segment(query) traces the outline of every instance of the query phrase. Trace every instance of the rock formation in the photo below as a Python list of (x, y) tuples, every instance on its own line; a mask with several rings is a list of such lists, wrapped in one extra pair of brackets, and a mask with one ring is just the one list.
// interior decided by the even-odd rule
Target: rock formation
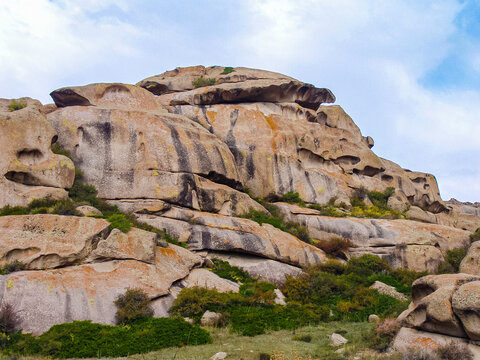
[[(87, 319), (108, 324), (114, 321), (113, 299), (129, 287), (140, 287), (150, 296), (155, 316), (168, 316), (168, 309), (182, 287), (198, 285), (225, 291), (237, 291), (238, 286), (200, 268), (206, 259), (220, 258), (242, 268), (252, 276), (281, 285), (287, 277), (301, 274), (301, 267), (324, 262), (327, 258), (322, 250), (268, 224), (260, 224), (242, 217), (250, 211), (268, 212), (254, 197), (271, 199), (286, 219), (307, 227), (314, 241), (342, 237), (351, 241), (348, 257), (369, 253), (385, 257), (393, 266), (435, 272), (448, 250), (468, 246), (470, 233), (480, 226), (479, 206), (442, 201), (434, 175), (407, 170), (373, 153), (373, 138), (364, 135), (339, 105), (328, 105), (336, 100), (331, 92), (277, 73), (251, 69), (196, 66), (176, 69), (141, 81), (136, 85), (113, 83), (60, 88), (50, 93), (56, 105), (43, 105), (29, 98), (20, 99), (24, 107), (10, 110), (11, 100), (0, 99), (0, 145), (4, 150), (0, 156), (0, 206), (25, 206), (38, 198), (63, 199), (73, 184), (75, 169), (81, 170), (85, 182), (96, 187), (98, 196), (144, 223), (165, 231), (187, 245), (188, 249), (158, 242), (156, 234), (134, 228), (126, 234), (114, 229), (103, 219), (44, 214), (0, 217), (0, 266), (18, 260), (25, 264), (25, 270), (0, 277), (0, 299), (12, 303), (21, 316), (23, 330), (41, 333), (55, 323)], [(308, 204), (343, 203), (348, 208), (352, 195), (359, 191), (383, 191), (390, 187), (396, 188), (387, 205), (406, 215), (402, 220), (325, 217), (315, 210), (278, 202), (286, 192), (296, 192)], [(415, 296), (416, 313), (429, 314), (417, 328), (429, 331), (432, 321), (447, 334), (478, 336), (471, 326), (458, 324), (476, 324), (469, 312), (476, 304), (457, 300), (458, 318), (438, 318)], [(56, 142), (70, 153), (70, 158), (52, 153), (51, 145)], [(102, 215), (96, 210), (83, 205), (77, 209), (84, 215)], [(442, 289), (437, 297), (449, 300), (454, 294)], [(475, 291), (467, 286), (459, 294)], [(418, 284), (416, 293), (427, 286)]]

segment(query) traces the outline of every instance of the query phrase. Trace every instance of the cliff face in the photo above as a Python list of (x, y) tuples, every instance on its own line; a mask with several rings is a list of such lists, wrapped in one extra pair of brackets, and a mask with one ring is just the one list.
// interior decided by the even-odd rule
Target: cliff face
[[(34, 198), (65, 198), (73, 182), (75, 168), (82, 170), (84, 181), (95, 186), (99, 196), (145, 223), (168, 232), (188, 244), (188, 250), (171, 245), (166, 248), (157, 247), (151, 233), (135, 229), (124, 235), (109, 230), (105, 220), (48, 215), (11, 216), (0, 222), (0, 261), (5, 264), (18, 259), (31, 271), (2, 276), (2, 295), (5, 301), (17, 298), (25, 299), (18, 305), (25, 314), (22, 324), (27, 331), (41, 332), (53, 324), (74, 319), (92, 319), (106, 324), (114, 321), (113, 298), (130, 286), (143, 287), (152, 298), (158, 316), (165, 314), (182, 280), (187, 287), (189, 273), (210, 257), (221, 257), (263, 279), (281, 284), (287, 275), (299, 275), (302, 266), (324, 262), (327, 258), (322, 250), (268, 224), (262, 225), (239, 216), (254, 210), (267, 211), (251, 197), (279, 199), (287, 192), (297, 192), (304, 201), (311, 204), (342, 203), (348, 207), (352, 196), (359, 191), (395, 189), (387, 204), (399, 211), (406, 211), (407, 219), (402, 220), (341, 218), (326, 217), (317, 211), (283, 203), (275, 204), (287, 220), (306, 226), (315, 241), (342, 236), (353, 243), (346, 257), (370, 253), (385, 257), (393, 266), (434, 272), (448, 250), (464, 246), (469, 242), (469, 234), (480, 226), (480, 216), (468, 206), (442, 202), (434, 175), (406, 170), (373, 154), (373, 139), (364, 135), (339, 105), (323, 105), (336, 101), (331, 92), (276, 73), (251, 69), (196, 66), (176, 69), (141, 81), (136, 85), (114, 83), (62, 88), (50, 93), (56, 105), (44, 105), (27, 98), (24, 109), (8, 111), (10, 100), (0, 100), (0, 146), (5, 150), (0, 157), (0, 206), (26, 205)], [(33, 312), (26, 310), (34, 293), (45, 294), (45, 302), (35, 304)], [(69, 151), (71, 159), (51, 153), (52, 141)], [(60, 315), (49, 316), (57, 308), (65, 309)]]

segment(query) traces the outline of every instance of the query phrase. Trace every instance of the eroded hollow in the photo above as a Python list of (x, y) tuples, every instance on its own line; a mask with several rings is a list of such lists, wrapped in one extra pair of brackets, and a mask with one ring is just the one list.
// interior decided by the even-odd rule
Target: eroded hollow
[(37, 149), (24, 149), (18, 152), (17, 153), (17, 157), (19, 161), (23, 164), (28, 166), (33, 165), (42, 161), (43, 157), (43, 153)]
[(7, 179), (14, 182), (20, 183), (26, 185), (30, 185), (37, 186), (41, 185), (41, 184), (40, 180), (36, 178), (36, 177), (29, 173), (23, 172), (9, 171), (4, 175), (6, 179)]

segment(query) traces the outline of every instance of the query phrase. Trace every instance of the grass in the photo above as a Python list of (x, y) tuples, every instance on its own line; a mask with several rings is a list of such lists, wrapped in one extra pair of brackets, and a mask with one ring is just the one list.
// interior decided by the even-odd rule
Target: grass
[[(354, 354), (367, 349), (362, 336), (372, 328), (372, 324), (366, 323), (356, 323), (332, 322), (317, 326), (307, 326), (293, 331), (285, 330), (269, 332), (266, 334), (253, 337), (240, 336), (233, 333), (227, 328), (208, 328), (212, 338), (212, 343), (198, 346), (187, 346), (179, 348), (168, 348), (146, 354), (130, 356), (134, 359), (143, 360), (164, 359), (187, 360), (199, 360), (209, 359), (219, 351), (227, 352), (229, 360), (258, 360), (261, 354), (276, 355), (271, 359), (282, 360), (320, 359), (324, 360), (335, 359), (345, 359)], [(334, 353), (336, 349), (329, 346), (329, 335), (340, 330), (349, 341), (342, 356)], [(311, 342), (304, 342), (291, 339), (296, 336), (301, 337), (311, 337)]]
[(216, 81), (216, 79), (212, 78), (205, 78), (201, 77), (192, 81), (192, 85), (196, 88), (205, 87), (205, 86), (214, 85)]
[(8, 110), (12, 112), (15, 111), (25, 108), (27, 106), (26, 102), (18, 100), (12, 100), (9, 105)]
[(475, 232), (470, 235), (470, 238), (471, 242), (480, 241), (480, 228), (478, 228)]

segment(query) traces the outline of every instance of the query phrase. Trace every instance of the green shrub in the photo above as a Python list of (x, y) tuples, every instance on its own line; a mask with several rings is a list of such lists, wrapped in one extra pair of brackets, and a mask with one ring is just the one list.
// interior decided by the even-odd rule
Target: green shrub
[(74, 202), (70, 199), (66, 199), (64, 200), (58, 200), (55, 204), (51, 210), (51, 213), (60, 215), (71, 216), (82, 216), (76, 209)]
[(307, 243), (310, 243), (310, 236), (307, 227), (298, 223), (292, 222), (285, 222), (284, 217), (275, 206), (271, 206), (266, 209), (270, 211), (270, 215), (262, 211), (255, 210), (251, 207), (250, 212), (239, 217), (247, 218), (257, 222), (260, 226), (261, 224), (266, 223), (271, 225), (285, 232), (287, 232), (295, 236), (299, 239)]
[(192, 81), (192, 85), (196, 88), (207, 86), (214, 85), (216, 81), (216, 79), (212, 78), (205, 78), (201, 77)]
[(321, 249), (327, 254), (331, 256), (336, 257), (345, 258), (345, 254), (353, 244), (348, 239), (336, 237), (328, 240), (321, 240), (314, 244), (316, 247)]
[(300, 196), (298, 192), (294, 192), (290, 191), (283, 195), (281, 200), (284, 202), (286, 202), (292, 204), (298, 204), (301, 206), (305, 206), (305, 205), (304, 201), (300, 198)]
[(2, 267), (0, 267), (0, 275), (4, 275), (9, 274), (11, 273), (25, 270), (26, 268), (25, 264), (17, 260), (7, 264)]
[(118, 296), (114, 302), (115, 306), (117, 307), (116, 318), (117, 324), (122, 325), (129, 324), (139, 319), (153, 317), (153, 311), (150, 307), (150, 299), (144, 291), (140, 289), (135, 288), (133, 289), (127, 289), (125, 294)]
[(12, 207), (8, 205), (7, 205), (0, 210), (0, 216), (20, 215), (25, 215), (29, 213), (28, 209), (23, 207), (18, 206)]
[(12, 342), (6, 348), (7, 352), (25, 355), (35, 355), (50, 356), (54, 358), (87, 358), (110, 357), (122, 357), (139, 353), (144, 353), (161, 349), (166, 347), (204, 344), (212, 342), (210, 336), (205, 330), (179, 319), (165, 318), (151, 318), (136, 321), (127, 326), (113, 326), (96, 324), (88, 321), (78, 321), (54, 326), (48, 331), (37, 338), (33, 337), (29, 334), (17, 334)]
[(378, 324), (367, 333), (365, 334), (364, 338), (368, 344), (370, 348), (383, 352), (388, 348), (391, 342), (400, 329), (401, 325), (396, 319), (391, 318), (387, 318)]
[(231, 73), (235, 71), (233, 68), (234, 67), (225, 67), (222, 73), (220, 74), (222, 75), (226, 75)]
[(480, 241), (480, 228), (478, 228), (475, 232), (470, 235), (470, 238), (471, 242)]
[(388, 210), (388, 205), (387, 205), (389, 197), (393, 195), (395, 192), (395, 188), (393, 187), (388, 187), (384, 192), (372, 191), (368, 192), (368, 197), (373, 204), (374, 205), (381, 209), (385, 209)]
[(276, 297), (274, 291), (276, 288), (273, 284), (264, 282), (248, 282), (248, 283), (241, 285), (239, 291), (240, 295), (244, 296), (249, 302), (256, 303), (266, 303), (273, 304)]
[(24, 101), (16, 100), (12, 100), (9, 105), (8, 110), (12, 112), (15, 111), (25, 108), (27, 105), (28, 104)]
[(122, 214), (115, 214), (110, 216), (106, 220), (110, 222), (109, 228), (112, 229), (116, 228), (125, 233), (129, 232), (132, 226), (132, 222), (128, 219), (126, 215)]
[(310, 204), (308, 207), (312, 209), (317, 210), (319, 211), (321, 215), (325, 216), (336, 217), (347, 217), (349, 214), (345, 212), (341, 211), (339, 211), (337, 207), (330, 203), (328, 203), (323, 205), (319, 204)]
[(445, 257), (445, 261), (439, 265), (438, 272), (439, 274), (448, 273), (458, 273), (459, 271), (460, 264), (464, 257), (466, 256), (467, 250), (463, 248), (458, 248), (456, 249), (448, 250)]
[(244, 283), (252, 282), (254, 281), (247, 272), (237, 267), (230, 265), (227, 261), (223, 261), (219, 259), (212, 259), (213, 265), (212, 272), (221, 277), (232, 281)]
[(54, 154), (62, 155), (67, 157), (70, 158), (71, 156), (69, 151), (63, 148), (57, 143), (56, 143), (51, 146), (51, 149)]
[(346, 268), (346, 265), (336, 260), (330, 259), (325, 263), (324, 263), (316, 265), (316, 266), (319, 272), (320, 271), (336, 275), (340, 275), (344, 273)]
[(391, 271), (391, 267), (387, 261), (383, 259), (373, 255), (369, 254), (365, 254), (360, 257), (355, 257), (350, 260), (347, 265), (346, 269), (346, 273), (352, 273), (361, 276), (367, 277), (375, 273), (387, 273)]

